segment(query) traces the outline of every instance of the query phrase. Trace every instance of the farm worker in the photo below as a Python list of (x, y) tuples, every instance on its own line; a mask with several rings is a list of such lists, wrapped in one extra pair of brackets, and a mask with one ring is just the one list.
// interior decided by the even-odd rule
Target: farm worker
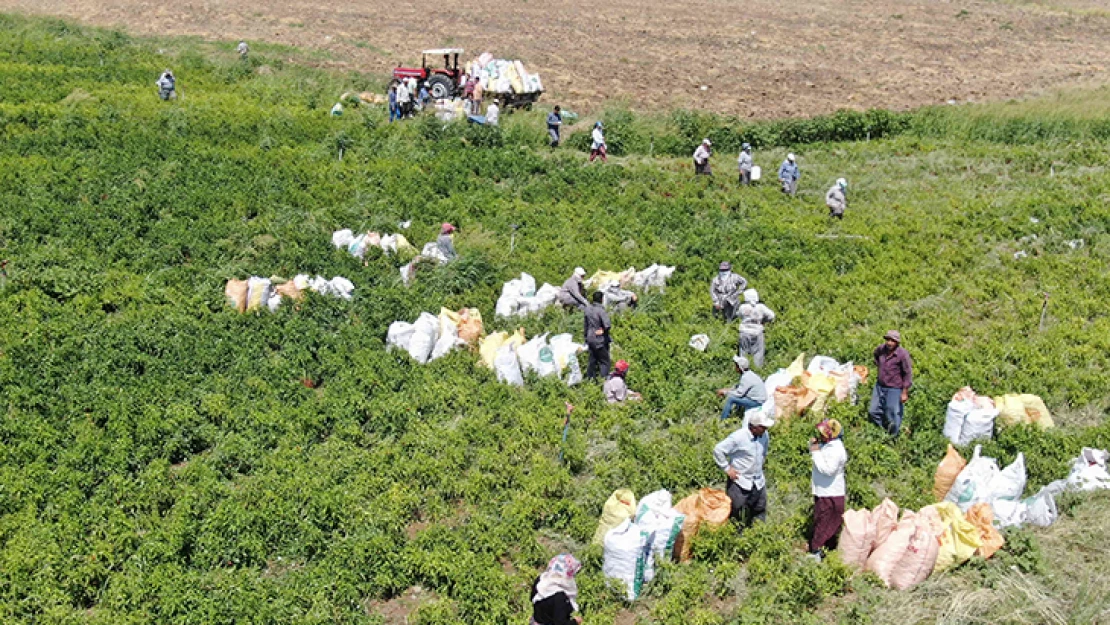
[(570, 554), (563, 553), (550, 560), (545, 571), (537, 578), (532, 587), (532, 596), (533, 614), (529, 625), (581, 625), (582, 621), (581, 617), (571, 615), (579, 609), (576, 602), (578, 590), (575, 575), (581, 568), (580, 562)]
[(848, 457), (842, 441), (842, 427), (839, 421), (832, 419), (825, 419), (816, 425), (817, 436), (810, 439), (809, 448), (813, 465), (811, 483), (814, 500), (812, 535), (809, 544), (810, 557), (820, 560), (822, 556), (822, 549), (832, 550), (836, 548), (844, 514), (846, 489), (844, 472)]
[(499, 122), (499, 101), (495, 98), (488, 107), (486, 114), (486, 122), (490, 125), (497, 126)]
[(560, 129), (562, 122), (561, 109), (559, 106), (555, 106), (553, 111), (548, 115), (546, 120), (548, 131), (551, 141), (550, 145), (553, 149), (558, 146), (560, 141)]
[(897, 437), (900, 431), (903, 415), (903, 404), (908, 401), (909, 390), (912, 385), (912, 361), (906, 349), (901, 346), (901, 337), (899, 331), (891, 330), (884, 335), (884, 342), (874, 350), (874, 358), (878, 373), (869, 408), (870, 419), (875, 424), (887, 430), (892, 436)]
[(796, 163), (796, 158), (793, 153), (789, 153), (786, 158), (780, 166), (778, 174), (778, 178), (782, 186), (782, 192), (792, 196), (796, 194), (797, 181), (800, 177), (800, 171)]
[(712, 175), (710, 163), (711, 149), (712, 144), (709, 138), (705, 138), (695, 151), (693, 157), (696, 175)]
[(774, 425), (774, 419), (760, 409), (745, 424), (715, 446), (713, 452), (714, 460), (718, 467), (726, 473), (729, 479), (726, 492), (731, 502), (730, 517), (738, 520), (740, 532), (754, 520), (764, 521), (766, 511), (766, 484), (763, 467), (769, 444), (768, 428)]
[(476, 76), (471, 79), (474, 85), (472, 96), (472, 102), (474, 110), (476, 114), (480, 111), (483, 103), (484, 91), (480, 79)]
[(397, 86), (392, 84), (389, 88), (388, 95), (389, 121), (391, 123), (395, 120), (401, 120), (400, 107), (398, 100)]
[(248, 44), (244, 41), (240, 41), (237, 46), (236, 50), (242, 60), (246, 60), (248, 58), (249, 48)]
[(737, 384), (732, 388), (717, 389), (717, 397), (726, 397), (720, 420), (728, 419), (735, 407), (739, 406), (745, 410), (761, 407), (768, 398), (763, 380), (756, 374), (750, 370), (750, 365), (748, 359), (741, 356), (733, 356), (733, 361), (737, 371), (741, 376)]
[(829, 209), (829, 216), (834, 218), (841, 219), (846, 208), (846, 193), (848, 184), (845, 178), (839, 178), (826, 194), (826, 204)]
[(738, 354), (751, 356), (753, 362), (756, 367), (762, 367), (764, 359), (765, 344), (764, 335), (764, 324), (775, 321), (775, 315), (773, 311), (760, 302), (759, 295), (755, 289), (748, 289), (744, 291), (744, 303), (739, 306), (739, 315), (741, 319)]
[(430, 102), (431, 97), (426, 85), (422, 83), (419, 89), (418, 99), (420, 108), (422, 110), (426, 108)]
[(603, 387), (603, 392), (607, 402), (611, 404), (618, 403), (623, 403), (626, 401), (638, 401), (642, 399), (641, 394), (629, 390), (625, 381), (625, 377), (629, 368), (629, 363), (625, 360), (620, 360), (614, 365), (613, 369)]
[(740, 300), (740, 294), (745, 288), (747, 283), (746, 279), (733, 272), (731, 262), (724, 261), (719, 264), (719, 273), (711, 280), (710, 291), (715, 316), (719, 314), (729, 324), (735, 319)]
[(601, 121), (597, 121), (592, 132), (592, 139), (591, 150), (588, 161), (592, 162), (596, 158), (600, 157), (602, 162), (606, 162), (607, 158), (607, 148), (605, 138), (603, 132), (603, 125)]
[(576, 267), (572, 275), (563, 284), (556, 296), (556, 299), (567, 308), (575, 308), (584, 309), (588, 306), (583, 279), (586, 274), (585, 268), (580, 267)]
[(742, 143), (741, 150), (738, 158), (739, 176), (739, 183), (742, 185), (749, 185), (751, 181), (751, 177), (753, 162), (751, 152), (751, 147), (749, 143)]
[(453, 260), (458, 256), (453, 244), (452, 234), (458, 229), (450, 223), (443, 223), (441, 227), (441, 232), (437, 239), (437, 248), (440, 254), (448, 261)]
[(480, 106), (475, 106), (474, 97), (475, 86), (478, 81), (473, 77), (467, 77), (463, 83), (463, 95), (465, 108), (468, 114), (479, 115), (481, 111)]
[(638, 307), (638, 297), (634, 292), (621, 288), (619, 282), (615, 281), (608, 281), (599, 289), (603, 296), (603, 305), (608, 309), (620, 311)]
[(398, 119), (399, 119), (409, 116), (411, 99), (411, 93), (403, 80), (396, 85), (397, 106), (399, 110)]
[(604, 295), (599, 291), (595, 291), (592, 296), (592, 303), (586, 307), (584, 314), (584, 339), (588, 349), (588, 364), (585, 378), (594, 379), (599, 376), (607, 378), (610, 367), (610, 335), (611, 325), (609, 317), (602, 304)]
[(166, 69), (161, 75), (156, 84), (159, 89), (159, 96), (164, 102), (172, 99), (176, 99), (176, 79), (170, 70)]

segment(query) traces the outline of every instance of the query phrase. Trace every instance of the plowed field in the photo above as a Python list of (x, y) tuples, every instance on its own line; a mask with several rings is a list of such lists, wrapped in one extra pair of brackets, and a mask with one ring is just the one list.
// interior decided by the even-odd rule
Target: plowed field
[(605, 0), (472, 0), (466, 3), (415, 1), (195, 0), (168, 3), (137, 0), (0, 0), (0, 8), (70, 17), (139, 34), (197, 35), (205, 38), (263, 40), (328, 52), (329, 64), (385, 74), (393, 65), (419, 62), (419, 49), (445, 45), (460, 46), (473, 53), (490, 50), (497, 56), (523, 59), (531, 70), (541, 73), (550, 97), (581, 109), (595, 109), (616, 98), (640, 110), (681, 106), (754, 117), (811, 115), (843, 108), (886, 107), (900, 109), (952, 100), (962, 102), (1013, 97), (1055, 86), (1107, 79), (1110, 56), (1110, 6), (1103, 0), (1063, 0), (1054, 4), (1022, 2), (908, 2), (896, 0), (817, 0), (789, 3), (772, 0)]

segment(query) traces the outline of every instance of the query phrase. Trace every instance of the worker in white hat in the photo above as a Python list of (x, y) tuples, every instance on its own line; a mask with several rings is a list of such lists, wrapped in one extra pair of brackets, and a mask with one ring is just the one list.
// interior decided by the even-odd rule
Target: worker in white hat
[(693, 155), (694, 165), (696, 175), (712, 175), (710, 163), (711, 151), (712, 144), (709, 138), (705, 138), (695, 151)]
[(730, 416), (734, 408), (738, 406), (745, 410), (761, 407), (767, 399), (767, 395), (764, 382), (758, 375), (751, 371), (748, 359), (742, 356), (733, 356), (733, 360), (736, 370), (740, 375), (740, 379), (734, 387), (717, 389), (717, 397), (726, 397), (720, 419), (725, 420)]
[(742, 144), (738, 159), (739, 179), (740, 184), (746, 186), (750, 184), (751, 180), (753, 164), (753, 159), (751, 151), (751, 145), (746, 142)]
[(715, 463), (729, 477), (726, 490), (731, 502), (730, 517), (738, 520), (740, 532), (753, 521), (765, 519), (767, 502), (765, 478), (763, 468), (769, 444), (768, 430), (774, 423), (774, 419), (760, 408), (739, 428), (715, 446), (713, 453)]
[(715, 316), (720, 315), (726, 323), (730, 323), (735, 319), (740, 300), (740, 294), (746, 287), (747, 283), (746, 279), (732, 271), (732, 264), (728, 261), (722, 261), (719, 265), (719, 273), (711, 280), (710, 293), (713, 306), (713, 312)]
[(796, 163), (796, 156), (790, 152), (780, 166), (778, 174), (778, 178), (782, 187), (782, 192), (789, 195), (794, 196), (796, 192), (797, 183), (800, 177), (800, 171)]
[(580, 267), (576, 267), (572, 275), (563, 284), (556, 296), (556, 299), (567, 308), (576, 308), (584, 310), (588, 304), (585, 292), (585, 288), (583, 280), (586, 274), (585, 268)]
[(765, 349), (764, 326), (774, 321), (776, 317), (774, 312), (760, 301), (760, 297), (756, 289), (746, 289), (743, 293), (744, 303), (739, 306), (738, 313), (741, 318), (738, 349), (738, 354), (750, 356), (755, 367), (759, 368), (763, 366)]
[(848, 184), (845, 178), (838, 178), (834, 185), (826, 192), (826, 204), (829, 209), (829, 216), (832, 218), (842, 219), (847, 206), (846, 195)]

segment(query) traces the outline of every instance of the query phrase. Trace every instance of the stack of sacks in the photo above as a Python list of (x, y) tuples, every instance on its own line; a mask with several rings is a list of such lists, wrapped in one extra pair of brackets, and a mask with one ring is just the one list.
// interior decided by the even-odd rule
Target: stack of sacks
[(881, 505), (869, 514), (867, 510), (846, 510), (839, 548), (844, 563), (874, 572), (887, 586), (902, 590), (910, 588), (925, 580), (930, 574), (946, 570), (963, 563), (975, 554), (988, 559), (1004, 544), (1003, 538), (991, 523), (991, 507), (985, 503), (973, 506), (967, 517), (954, 503), (946, 502), (924, 507), (920, 511), (902, 510), (900, 521), (898, 507), (890, 499), (884, 499)]
[(966, 445), (979, 438), (991, 438), (995, 419), (999, 416), (999, 411), (992, 400), (988, 397), (977, 395), (971, 387), (964, 387), (955, 394), (948, 405), (943, 433), (955, 445)]
[(680, 501), (673, 509), (685, 516), (681, 532), (675, 543), (674, 548), (680, 561), (688, 561), (691, 556), (692, 541), (702, 524), (712, 527), (718, 527), (727, 523), (731, 509), (731, 501), (724, 491), (708, 488), (704, 488)]
[(353, 256), (360, 259), (364, 258), (367, 250), (372, 247), (379, 247), (384, 253), (389, 254), (401, 252), (416, 252), (414, 248), (402, 234), (388, 234), (383, 236), (376, 232), (368, 232), (355, 235), (349, 228), (333, 232), (332, 243), (338, 249), (346, 249)]
[(229, 280), (225, 287), (225, 295), (230, 305), (240, 313), (266, 306), (273, 313), (280, 305), (284, 296), (294, 300), (301, 300), (304, 290), (311, 290), (319, 294), (350, 300), (355, 286), (348, 279), (337, 276), (328, 281), (320, 276), (311, 279), (304, 273), (289, 281), (277, 277), (265, 278), (253, 276), (246, 280)]
[(555, 302), (558, 288), (546, 283), (537, 291), (535, 278), (526, 273), (522, 273), (520, 278), (511, 280), (503, 285), (502, 291), (495, 307), (495, 314), (502, 317), (523, 316), (540, 312)]
[(615, 282), (622, 288), (632, 287), (647, 291), (654, 289), (665, 290), (666, 282), (675, 271), (677, 267), (654, 264), (637, 273), (634, 267), (618, 272), (599, 270), (583, 283), (588, 288), (599, 288), (609, 282)]
[(655, 558), (666, 561), (671, 559), (685, 521), (685, 515), (672, 507), (672, 498), (670, 492), (666, 490), (660, 490), (652, 493), (641, 500), (636, 512), (635, 519), (636, 524), (643, 530), (653, 534), (651, 550)]
[(544, 91), (539, 75), (527, 72), (522, 62), (517, 60), (494, 59), (490, 53), (486, 52), (466, 66), (471, 76), (477, 76), (483, 89), (496, 93), (536, 93)]
[(813, 358), (802, 376), (802, 385), (817, 396), (811, 409), (817, 412), (823, 411), (830, 396), (840, 402), (851, 400), (854, 405), (858, 401), (857, 390), (859, 385), (867, 380), (869, 373), (868, 367), (856, 366), (849, 362), (842, 365), (832, 358), (818, 355)]
[(540, 377), (557, 377), (564, 380), (569, 387), (581, 382), (583, 378), (577, 356), (586, 347), (574, 342), (570, 334), (555, 335), (548, 342), (546, 333), (527, 342), (522, 328), (515, 333), (497, 332), (479, 340), (479, 352), (482, 364), (495, 370), (498, 380), (523, 387), (525, 373), (533, 371)]
[(1054, 428), (1054, 422), (1046, 406), (1041, 398), (1035, 395), (1023, 394), (1009, 394), (995, 398), (994, 403), (998, 408), (998, 417), (1004, 425), (1013, 425), (1021, 423), (1037, 425), (1043, 429)]
[(1090, 448), (1083, 448), (1079, 456), (1074, 460), (1068, 477), (1051, 483), (1042, 488), (1037, 494), (1022, 501), (1014, 506), (1016, 510), (1013, 514), (1023, 522), (1041, 526), (1051, 525), (1058, 517), (1054, 497), (1066, 491), (1077, 491), (1084, 492), (1105, 489), (1110, 489), (1110, 473), (1107, 469), (1107, 461), (1110, 454), (1105, 450)]
[(439, 317), (426, 312), (421, 314), (415, 323), (411, 324), (403, 321), (396, 321), (391, 324), (387, 333), (387, 349), (399, 348), (408, 352), (418, 363), (425, 364), (444, 356), (457, 346), (468, 344), (459, 335), (459, 314), (442, 308)]
[[(1021, 497), (1025, 487), (1026, 479), (1024, 456), (1020, 452), (1012, 464), (1000, 470), (994, 458), (980, 456), (981, 446), (976, 446), (972, 458), (959, 473), (945, 496), (945, 501), (955, 504), (964, 513), (972, 506), (979, 503), (985, 503), (991, 506), (995, 523), (1001, 527), (1023, 523), (1025, 511)], [(938, 474), (934, 487), (935, 491), (940, 489), (947, 477), (942, 480), (940, 475), (942, 468), (948, 475), (959, 460), (958, 453), (952, 458), (950, 453), (938, 468)]]

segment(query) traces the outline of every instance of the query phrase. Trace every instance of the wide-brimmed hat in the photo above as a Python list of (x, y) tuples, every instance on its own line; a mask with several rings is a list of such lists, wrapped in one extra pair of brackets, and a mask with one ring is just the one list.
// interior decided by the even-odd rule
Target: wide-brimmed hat
[(890, 330), (884, 335), (884, 339), (892, 340), (896, 342), (901, 343), (901, 336), (899, 331), (895, 330)]
[(730, 271), (732, 267), (731, 263), (728, 261), (724, 261), (720, 263), (719, 268), (720, 271)]
[(750, 362), (746, 357), (735, 355), (732, 358), (733, 362), (740, 368), (746, 370), (750, 368)]

